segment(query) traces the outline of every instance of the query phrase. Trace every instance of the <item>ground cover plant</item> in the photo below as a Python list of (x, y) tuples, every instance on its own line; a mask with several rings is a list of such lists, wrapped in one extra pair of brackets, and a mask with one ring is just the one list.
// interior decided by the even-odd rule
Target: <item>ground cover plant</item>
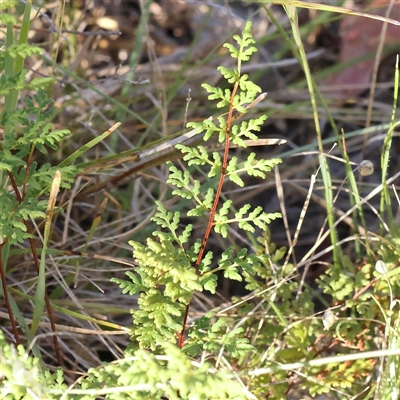
[[(377, 51), (360, 55), (365, 69), (371, 68), (369, 99), (359, 106), (330, 97), (322, 88), (331, 81), (338, 91), (344, 75), (332, 71), (358, 61), (346, 59), (346, 45), (331, 68), (322, 62), (312, 66), (312, 54), (306, 43), (339, 22), (342, 35), (355, 29), (339, 1), (335, 6), (302, 2), (239, 3), (232, 7), (208, 4), (170, 3), (166, 9), (156, 2), (87, 5), (61, 2), (58, 6), (8, 0), (0, 5), (2, 30), (0, 59), (2, 100), (0, 291), (5, 304), (1, 306), (0, 367), (1, 397), (8, 399), (218, 399), (351, 398), (398, 399), (400, 382), (399, 297), (400, 230), (399, 226), (398, 57), (390, 66), (389, 90), (378, 82), (378, 61), (393, 50), (392, 28), (400, 25), (391, 13), (396, 2), (387, 2), (384, 16), (369, 9), (350, 13), (381, 24)], [(123, 39), (129, 30), (121, 22), (127, 15), (136, 28), (132, 48), (127, 52)], [(300, 139), (312, 138), (306, 145), (296, 136), (278, 135), (279, 131), (295, 130), (291, 118), (304, 129)], [(286, 69), (282, 74), (272, 69), (277, 82), (265, 78), (265, 67), (283, 64)], [(279, 42), (274, 61), (265, 62), (265, 52), (272, 49)], [(283, 84), (290, 95), (280, 99), (274, 89)], [(347, 86), (342, 93), (359, 96), (359, 86)], [(256, 35), (265, 20), (270, 22), (268, 34)], [(184, 16), (177, 28), (166, 15)], [(175, 41), (187, 47), (166, 51)], [(379, 95), (390, 92), (386, 107)], [(304, 10), (317, 18), (304, 20)], [(253, 24), (237, 16), (238, 9)], [(113, 73), (104, 60), (113, 60)], [(209, 40), (216, 28), (218, 41)], [(271, 138), (264, 128), (275, 129)], [(164, 44), (158, 49), (156, 37)], [(162, 27), (171, 37), (162, 36)]]

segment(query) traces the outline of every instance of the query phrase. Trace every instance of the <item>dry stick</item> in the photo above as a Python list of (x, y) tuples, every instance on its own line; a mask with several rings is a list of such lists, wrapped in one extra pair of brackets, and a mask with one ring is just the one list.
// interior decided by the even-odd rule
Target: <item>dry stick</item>
[[(291, 237), (286, 208), (284, 199), (284, 195), (281, 177), (279, 171), (279, 169), (276, 165), (274, 169), (275, 171), (275, 176), (276, 188), (277, 196), (279, 200), (281, 212), (286, 234), (287, 239), (290, 249), (294, 248)], [(289, 251), (283, 267), (283, 271), (285, 269), (290, 257), (291, 249)], [(296, 266), (296, 259), (293, 251), (293, 262)]]
[[(233, 111), (234, 108), (233, 103), (238, 87), (238, 82), (236, 82), (233, 89), (231, 96), (229, 111), (227, 119), (227, 123), (225, 133), (225, 146), (223, 160), (222, 162), (220, 178), (217, 190), (215, 196), (213, 205), (210, 212), (208, 224), (204, 235), (198, 256), (195, 265), (195, 270), (197, 274), (205, 249), (213, 224), (215, 215), (222, 189), (224, 181), (226, 175), (226, 171), (228, 159), (230, 139), (230, 133), (232, 121)], [(184, 336), (190, 305), (190, 301), (186, 307), (184, 316), (182, 324), (182, 328), (181, 332), (179, 336), (179, 348), (183, 347)]]
[[(53, 314), (52, 309), (47, 292), (48, 291), (44, 290), (45, 301), (47, 309), (52, 330), (55, 334), (56, 328)], [(40, 263), (32, 238), (28, 238), (35, 265), (37, 273), (39, 274), (39, 267)], [(54, 347), (57, 359), (60, 366), (62, 365), (62, 358), (57, 336), (54, 334), (53, 339)], [(23, 200), (17, 185), (13, 176), (10, 172), (9, 177), (16, 195), (18, 203), (22, 203)], [(27, 222), (23, 221), (28, 230), (29, 228)], [(5, 293), (5, 287), (4, 290)]]
[(188, 91), (188, 95), (186, 99), (186, 103), (184, 119), (183, 128), (185, 128), (187, 123), (187, 118), (188, 110), (191, 99), (191, 90), (189, 87)]
[[(61, 30), (58, 32), (63, 33), (68, 33), (76, 35), (87, 36), (106, 36), (117, 35), (119, 36), (123, 33), (119, 30), (107, 31), (100, 29), (101, 30), (91, 31), (86, 31), (66, 30)], [(51, 29), (47, 29), (50, 33), (54, 31)]]

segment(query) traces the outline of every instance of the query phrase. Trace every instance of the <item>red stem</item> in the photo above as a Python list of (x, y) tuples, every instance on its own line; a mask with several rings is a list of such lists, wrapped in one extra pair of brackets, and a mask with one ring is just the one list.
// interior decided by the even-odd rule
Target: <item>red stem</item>
[[(208, 241), (210, 233), (214, 223), (214, 219), (222, 190), (226, 174), (226, 170), (228, 161), (231, 127), (234, 107), (233, 106), (233, 101), (237, 91), (238, 86), (238, 82), (236, 82), (233, 89), (231, 96), (226, 128), (225, 133), (225, 144), (223, 160), (222, 162), (220, 178), (218, 186), (210, 213), (206, 230), (204, 234), (201, 247), (194, 267), (197, 273), (202, 260), (206, 245)], [(179, 348), (182, 348), (184, 344), (184, 336), (186, 328), (187, 320), (190, 307), (190, 301), (186, 307), (182, 325), (182, 329), (179, 338), (178, 344)]]

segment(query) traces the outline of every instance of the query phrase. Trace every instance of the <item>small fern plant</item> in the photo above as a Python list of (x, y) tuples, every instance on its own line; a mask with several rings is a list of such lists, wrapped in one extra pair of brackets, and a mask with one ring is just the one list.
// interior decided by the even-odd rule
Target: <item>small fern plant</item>
[(36, 160), (38, 153), (48, 154), (49, 149), (57, 150), (59, 142), (70, 133), (68, 129), (53, 129), (52, 120), (57, 112), (56, 108), (51, 107), (52, 100), (47, 95), (45, 89), (56, 79), (49, 77), (37, 77), (28, 82), (26, 78), (28, 70), (23, 68), (25, 59), (33, 55), (43, 53), (42, 49), (27, 43), (30, 22), (31, 2), (27, 2), (24, 13), (24, 19), (21, 27), (19, 40), (15, 40), (14, 28), (18, 22), (12, 7), (18, 5), (18, 1), (9, 1), (0, 5), (0, 19), (7, 27), (5, 46), (0, 49), (0, 95), (4, 108), (1, 116), (0, 125), (4, 133), (0, 146), (1, 157), (0, 162), (0, 177), (1, 181), (0, 198), (2, 209), (0, 215), (0, 244), (13, 245), (33, 236), (28, 232), (27, 223), (32, 218), (45, 218), (46, 214), (47, 200), (42, 197), (49, 194), (52, 182), (57, 170), (60, 170), (62, 176), (61, 187), (69, 188), (79, 170), (72, 166), (51, 166), (48, 162), (40, 166)]
[[(139, 295), (138, 308), (133, 310), (133, 325), (132, 329), (133, 347), (155, 350), (164, 342), (177, 342), (178, 346), (192, 356), (205, 350), (218, 352), (222, 347), (234, 356), (253, 349), (246, 339), (240, 337), (242, 329), (238, 328), (225, 335), (219, 333), (226, 322), (213, 319), (211, 314), (201, 320), (201, 335), (198, 330), (187, 331), (187, 321), (191, 300), (196, 292), (207, 291), (214, 294), (217, 287), (217, 272), (223, 273), (224, 278), (239, 281), (245, 278), (248, 283), (256, 275), (255, 268), (267, 264), (267, 255), (249, 254), (246, 248), (238, 250), (230, 246), (225, 249), (219, 259), (215, 260), (211, 251), (206, 251), (208, 239), (212, 230), (223, 238), (227, 237), (229, 228), (254, 233), (257, 229), (266, 230), (269, 222), (278, 217), (280, 213), (265, 213), (261, 207), (252, 208), (248, 203), (235, 212), (232, 200), (222, 196), (225, 179), (239, 186), (244, 186), (243, 174), (262, 179), (281, 159), (257, 160), (255, 153), (251, 153), (244, 162), (240, 162), (236, 156), (230, 157), (229, 148), (232, 143), (237, 147), (246, 147), (248, 139), (258, 141), (257, 133), (266, 119), (265, 115), (239, 123), (235, 122), (266, 95), (260, 95), (262, 89), (251, 81), (247, 75), (241, 73), (241, 66), (256, 50), (251, 33), (251, 23), (248, 21), (241, 36), (234, 35), (236, 46), (228, 43), (224, 45), (237, 61), (236, 69), (218, 68), (231, 88), (224, 89), (203, 83), (209, 99), (218, 101), (217, 107), (227, 110), (226, 114), (215, 119), (207, 119), (200, 123), (190, 122), (187, 126), (197, 130), (198, 134), (203, 134), (205, 144), (214, 136), (218, 136), (218, 141), (224, 145), (223, 154), (208, 151), (205, 146), (190, 147), (180, 144), (175, 147), (183, 154), (183, 160), (189, 168), (196, 165), (210, 180), (214, 179), (216, 188), (210, 187), (209, 181), (203, 182), (194, 178), (188, 169), (183, 170), (168, 162), (169, 176), (167, 181), (174, 189), (171, 193), (182, 198), (182, 204), (191, 204), (185, 212), (167, 210), (161, 202), (157, 202), (157, 211), (153, 219), (158, 228), (144, 244), (132, 241), (133, 255), (138, 267), (126, 274), (131, 280), (111, 279), (119, 284), (125, 294)], [(193, 238), (193, 224), (187, 224), (182, 228), (182, 218), (186, 220), (204, 218), (208, 221), (202, 238)]]
[[(71, 132), (66, 129), (54, 129), (52, 122), (58, 111), (52, 105), (53, 101), (46, 93), (48, 86), (56, 80), (51, 77), (35, 77), (30, 80), (26, 79), (28, 70), (24, 68), (25, 59), (42, 54), (44, 50), (28, 43), (28, 37), (32, 7), (31, 1), (27, 1), (25, 6), (14, 0), (0, 3), (0, 23), (6, 27), (5, 44), (0, 46), (0, 104), (4, 105), (0, 120), (0, 130), (3, 134), (0, 143), (0, 202), (1, 206), (0, 219), (0, 271), (1, 280), (0, 294), (4, 299), (12, 326), (15, 339), (17, 344), (21, 343), (15, 319), (19, 323), (29, 341), (32, 341), (44, 308), (44, 301), (51, 316), (51, 306), (45, 290), (45, 262), (47, 247), (50, 235), (51, 217), (55, 209), (54, 205), (59, 187), (69, 189), (79, 171), (75, 166), (66, 164), (52, 165), (48, 162), (40, 163), (45, 158), (52, 154), (51, 150), (58, 150), (58, 146), (62, 139)], [(26, 240), (29, 244), (38, 276), (32, 326), (28, 327), (24, 320), (16, 302), (6, 286), (6, 272), (10, 270), (12, 252)], [(45, 221), (45, 225), (40, 262), (37, 253), (33, 220)], [(19, 11), (23, 12), (20, 28), (16, 29), (19, 22)], [(57, 350), (57, 336), (52, 339)], [(61, 355), (58, 349), (58, 359), (61, 363)]]

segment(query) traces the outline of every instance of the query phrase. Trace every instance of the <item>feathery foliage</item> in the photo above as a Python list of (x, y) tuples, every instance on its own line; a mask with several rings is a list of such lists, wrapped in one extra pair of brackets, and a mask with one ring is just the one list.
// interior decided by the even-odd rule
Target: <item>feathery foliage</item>
[[(198, 260), (200, 249), (205, 245), (204, 241), (191, 239), (192, 225), (188, 224), (183, 230), (179, 225), (183, 213), (167, 211), (161, 203), (157, 202), (157, 212), (152, 219), (162, 230), (152, 233), (158, 239), (148, 238), (145, 245), (135, 242), (130, 242), (134, 249), (133, 256), (138, 266), (133, 273), (129, 273), (132, 284), (113, 278), (123, 289), (132, 293), (141, 293), (138, 302), (139, 309), (132, 311), (134, 322), (132, 337), (140, 347), (155, 350), (163, 341), (175, 342), (180, 331), (185, 331), (184, 315), (194, 294), (206, 290), (214, 294), (217, 283), (216, 271), (224, 271), (224, 278), (241, 281), (243, 273), (253, 275), (245, 248), (236, 255), (232, 247), (222, 254), (221, 258), (214, 263), (215, 267), (211, 267), (212, 253), (208, 253), (204, 260)], [(232, 56), (238, 60), (236, 69), (219, 68), (222, 75), (234, 88), (225, 90), (205, 84), (203, 86), (209, 94), (208, 99), (218, 101), (217, 108), (228, 107), (228, 112), (236, 111), (242, 113), (248, 112), (246, 106), (255, 100), (261, 89), (249, 80), (249, 76), (240, 74), (241, 63), (248, 59), (256, 50), (251, 33), (251, 24), (247, 23), (242, 36), (234, 35), (237, 46), (226, 44)], [(210, 178), (221, 175), (229, 177), (231, 181), (240, 186), (244, 185), (241, 175), (246, 174), (262, 178), (281, 160), (255, 160), (255, 153), (251, 153), (245, 162), (239, 165), (237, 157), (232, 157), (225, 166), (219, 152), (209, 153), (202, 145), (192, 148), (182, 145), (176, 146), (184, 155), (183, 159), (190, 166), (195, 165), (204, 167), (204, 173)], [(219, 208), (210, 223), (214, 228), (214, 232), (226, 238), (230, 227), (234, 224), (240, 230), (254, 232), (256, 227), (264, 231), (270, 221), (281, 215), (277, 213), (265, 213), (260, 206), (254, 209), (248, 204), (233, 213), (232, 200), (228, 199), (218, 204)], [(185, 218), (213, 213), (216, 192), (198, 180), (192, 178), (188, 170), (182, 170), (168, 162), (170, 175), (167, 182), (175, 187), (173, 194), (193, 201), (193, 207), (183, 214)], [(217, 135), (220, 142), (232, 141), (235, 145), (245, 147), (246, 143), (243, 138), (258, 140), (256, 133), (267, 117), (262, 116), (231, 127), (231, 118), (220, 117), (215, 122), (209, 119), (199, 123), (188, 123), (189, 127), (195, 128), (199, 134), (205, 133), (203, 141), (207, 142), (212, 136)], [(219, 340), (219, 346), (225, 346), (225, 350), (236, 355), (245, 349), (253, 349), (245, 338), (239, 338), (242, 333), (242, 329), (231, 330), (224, 338)], [(210, 349), (210, 343), (192, 336), (185, 343), (184, 349), (190, 349), (192, 356), (194, 350)], [(215, 340), (215, 333), (220, 331), (222, 320), (218, 320), (210, 329)], [(262, 257), (257, 262), (265, 262)], [(190, 238), (193, 244), (189, 246)]]

